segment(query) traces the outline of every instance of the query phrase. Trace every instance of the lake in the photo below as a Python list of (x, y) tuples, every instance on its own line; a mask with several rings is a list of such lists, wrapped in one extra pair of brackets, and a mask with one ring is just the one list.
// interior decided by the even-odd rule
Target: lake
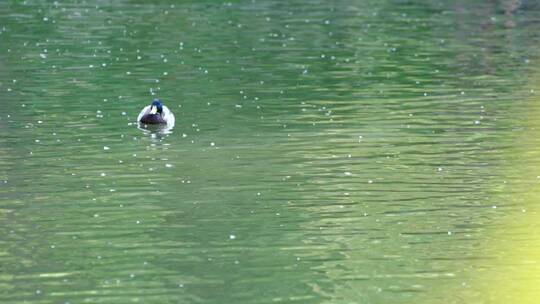
[[(533, 1), (312, 0), (192, 1), (5, 0), (0, 3), (0, 303), (520, 303), (537, 303), (540, 298), (540, 107), (540, 5)], [(170, 132), (151, 132), (137, 127), (137, 114), (155, 98), (160, 98), (176, 115), (176, 124)]]

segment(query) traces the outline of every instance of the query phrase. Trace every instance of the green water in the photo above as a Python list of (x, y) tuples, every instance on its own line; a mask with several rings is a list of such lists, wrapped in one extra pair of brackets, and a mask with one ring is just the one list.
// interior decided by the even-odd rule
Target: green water
[[(539, 85), (529, 80), (540, 73), (538, 58), (540, 5), (525, 0), (515, 9), (513, 1), (302, 1), (82, 1), (1, 1), (0, 7), (0, 303), (490, 303), (477, 274), (492, 267), (498, 252), (485, 249), (508, 218), (518, 222), (527, 205), (512, 198), (518, 190), (506, 185), (509, 178), (521, 184), (537, 183), (538, 172), (525, 172), (510, 165), (522, 156), (512, 147), (535, 150), (522, 135), (528, 128), (524, 118), (539, 103), (531, 102)], [(134, 122), (140, 110), (154, 97), (160, 97), (177, 117), (171, 134), (145, 133)]]

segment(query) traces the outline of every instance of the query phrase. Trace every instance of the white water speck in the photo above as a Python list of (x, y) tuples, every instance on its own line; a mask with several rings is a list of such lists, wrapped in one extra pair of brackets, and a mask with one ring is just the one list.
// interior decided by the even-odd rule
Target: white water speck
[(236, 236), (231, 234), (230, 236), (229, 234), (229, 239), (232, 240), (236, 239)]

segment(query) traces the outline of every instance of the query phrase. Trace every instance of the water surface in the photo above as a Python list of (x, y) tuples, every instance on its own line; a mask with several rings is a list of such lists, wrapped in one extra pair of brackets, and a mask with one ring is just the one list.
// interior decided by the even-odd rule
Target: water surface
[[(455, 3), (415, 1), (189, 1), (52, 1), (4, 1), (0, 5), (0, 278), (0, 303), (490, 303), (521, 299), (520, 303), (536, 303), (540, 278), (537, 204), (540, 169), (537, 114), (540, 72), (538, 58), (540, 7), (532, 1), (459, 1)], [(135, 119), (141, 108), (158, 96), (176, 115), (176, 126), (169, 135), (139, 131)]]

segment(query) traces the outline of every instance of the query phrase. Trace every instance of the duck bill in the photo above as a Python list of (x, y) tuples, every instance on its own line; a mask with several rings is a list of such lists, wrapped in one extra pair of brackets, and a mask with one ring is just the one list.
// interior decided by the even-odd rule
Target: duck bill
[(157, 112), (157, 107), (156, 106), (152, 106), (150, 112), (150, 114), (156, 114)]

